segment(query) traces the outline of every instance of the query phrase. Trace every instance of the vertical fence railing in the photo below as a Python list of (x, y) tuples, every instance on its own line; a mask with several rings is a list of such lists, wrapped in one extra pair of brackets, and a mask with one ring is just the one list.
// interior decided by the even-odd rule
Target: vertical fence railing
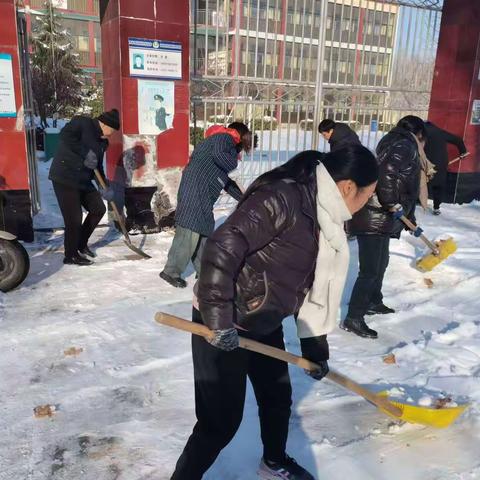
[(390, 130), (403, 115), (411, 113), (425, 118), (427, 114), (441, 15), (439, 1), (413, 0), (192, 0), (194, 11), (192, 17), (193, 50), (192, 93), (192, 125), (195, 129), (194, 142), (201, 140), (203, 131), (214, 123), (227, 124), (235, 120), (245, 121), (259, 138), (259, 148), (244, 157), (236, 175), (245, 186), (260, 174), (282, 163), (299, 151), (310, 148), (328, 151), (328, 146), (317, 132), (317, 125), (324, 117), (345, 122), (355, 129), (366, 146), (373, 149), (384, 134)]

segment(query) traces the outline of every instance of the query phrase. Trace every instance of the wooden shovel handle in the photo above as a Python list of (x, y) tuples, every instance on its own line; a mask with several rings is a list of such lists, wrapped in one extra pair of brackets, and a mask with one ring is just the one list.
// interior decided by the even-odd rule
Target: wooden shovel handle
[[(118, 209), (114, 201), (110, 201), (109, 203), (111, 207), (115, 217), (121, 229), (126, 241), (130, 244), (131, 242), (123, 220), (123, 218)], [(97, 180), (102, 189), (106, 189), (107, 186), (103, 178), (98, 169), (94, 169), (94, 173)]]
[[(432, 242), (423, 234), (422, 235), (421, 233), (420, 238), (432, 251), (435, 255), (438, 255), (439, 251), (438, 252), (438, 247)], [(400, 219), (411, 231), (415, 231), (418, 227), (406, 217), (401, 215)]]
[(470, 155), (470, 152), (466, 152), (463, 156), (459, 156), (450, 161), (449, 161), (448, 165), (451, 165), (461, 160), (467, 156)]
[[(402, 415), (402, 410), (394, 405), (385, 398), (363, 387), (349, 378), (337, 372), (330, 370), (326, 377), (330, 380), (359, 395), (394, 416), (399, 417)], [(317, 364), (304, 358), (285, 351), (253, 340), (239, 337), (239, 347), (293, 364), (310, 371), (320, 368)], [(155, 316), (155, 322), (207, 338), (211, 338), (215, 335), (207, 326), (188, 321), (167, 313), (158, 312)]]

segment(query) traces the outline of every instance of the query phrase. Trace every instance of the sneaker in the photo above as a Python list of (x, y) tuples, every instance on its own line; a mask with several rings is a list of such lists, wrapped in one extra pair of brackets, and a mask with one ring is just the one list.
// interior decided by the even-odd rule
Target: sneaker
[(380, 314), (382, 315), (395, 313), (395, 310), (389, 307), (388, 307), (382, 303), (375, 305), (370, 305), (366, 313), (368, 315), (373, 315)]
[(365, 322), (363, 318), (356, 318), (346, 317), (344, 321), (340, 324), (340, 328), (344, 330), (355, 334), (361, 337), (368, 338), (376, 339), (378, 337), (378, 333), (374, 330), (369, 328)]
[(163, 271), (158, 274), (161, 278), (171, 285), (177, 288), (184, 288), (187, 286), (187, 282), (181, 278), (179, 277), (173, 277), (167, 274)]
[(434, 209), (433, 211), (433, 215), (436, 215), (437, 216), (441, 214), (441, 213), (440, 209)]
[(309, 472), (299, 465), (298, 465), (294, 459), (286, 455), (284, 461), (278, 462), (270, 461), (262, 458), (259, 468), (257, 472), (259, 477), (264, 480), (276, 480), (280, 479), (287, 480), (316, 480)]
[(79, 253), (83, 255), (83, 256), (87, 256), (93, 258), (95, 258), (97, 255), (87, 246), (86, 246), (80, 250), (79, 249)]
[(83, 266), (92, 265), (94, 262), (84, 257), (79, 254), (76, 255), (71, 257), (65, 257), (63, 261), (64, 264), (71, 264)]

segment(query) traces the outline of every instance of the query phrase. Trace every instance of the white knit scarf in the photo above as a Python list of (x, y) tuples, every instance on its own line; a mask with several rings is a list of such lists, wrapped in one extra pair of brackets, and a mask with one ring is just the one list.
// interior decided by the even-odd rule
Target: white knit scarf
[(335, 328), (349, 264), (349, 249), (344, 228), (344, 222), (351, 219), (351, 215), (343, 199), (337, 186), (324, 166), (320, 164), (316, 170), (317, 186), (316, 209), (318, 222), (320, 227), (319, 242), (319, 248), (316, 262), (314, 282), (299, 312), (297, 322), (297, 329), (299, 338), (305, 338), (327, 334)]

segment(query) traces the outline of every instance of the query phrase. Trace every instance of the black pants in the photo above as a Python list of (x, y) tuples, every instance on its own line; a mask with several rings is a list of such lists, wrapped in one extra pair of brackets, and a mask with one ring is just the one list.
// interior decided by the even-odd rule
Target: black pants
[(358, 235), (357, 238), (359, 249), (359, 273), (352, 292), (349, 307), (348, 316), (352, 318), (363, 318), (367, 311), (370, 304), (378, 304), (382, 303), (383, 297), (382, 290), (383, 278), (389, 262), (389, 248), (390, 238), (387, 236), (373, 235)]
[[(199, 480), (213, 463), (222, 449), (232, 440), (242, 420), (246, 391), (247, 375), (253, 386), (259, 410), (260, 426), (265, 458), (278, 461), (284, 459), (288, 430), (292, 393), (287, 363), (266, 356), (239, 348), (231, 352), (225, 352), (207, 343), (203, 338), (193, 335), (192, 340), (192, 348), (194, 368), (195, 396), (197, 422), (180, 458), (171, 480)], [(256, 339), (269, 345), (284, 349), (283, 330), (280, 326), (274, 333)], [(200, 313), (193, 309), (193, 321), (201, 323)]]
[(431, 190), (433, 201), (433, 205), (434, 209), (439, 209), (442, 202), (443, 202), (445, 187), (442, 185), (434, 185), (436, 186), (432, 186)]
[[(66, 257), (71, 257), (78, 254), (78, 251), (85, 247), (91, 235), (99, 223), (106, 211), (101, 195), (97, 190), (91, 191), (87, 191), (76, 189), (53, 181), (53, 186), (65, 224), (65, 234), (64, 238), (65, 254)], [(82, 206), (88, 213), (82, 225)]]

